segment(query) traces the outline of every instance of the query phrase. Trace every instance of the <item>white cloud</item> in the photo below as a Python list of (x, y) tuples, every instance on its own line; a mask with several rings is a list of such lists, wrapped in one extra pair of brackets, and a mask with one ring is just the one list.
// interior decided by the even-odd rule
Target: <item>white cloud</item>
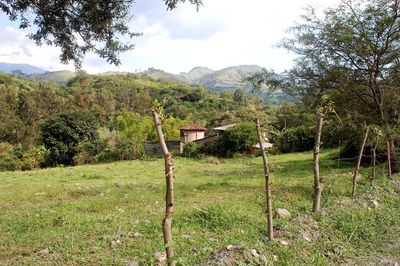
[[(303, 8), (310, 4), (324, 7), (338, 3), (341, 0), (285, 0), (277, 1), (255, 0), (240, 1), (224, 0), (204, 0), (204, 6), (197, 12), (194, 6), (187, 4), (181, 5), (175, 10), (167, 12), (161, 0), (137, 0), (137, 4), (133, 6), (134, 19), (131, 26), (133, 31), (143, 32), (144, 35), (133, 40), (136, 45), (136, 49), (122, 55), (122, 65), (118, 68), (109, 65), (103, 60), (92, 54), (86, 56), (83, 66), (88, 72), (103, 72), (113, 70), (127, 71), (142, 70), (153, 67), (176, 73), (189, 70), (195, 66), (206, 66), (214, 69), (218, 69), (232, 65), (247, 64), (256, 64), (279, 71), (291, 67), (293, 56), (284, 50), (273, 47), (284, 37), (286, 29), (299, 19)], [(59, 49), (52, 47), (37, 47), (19, 31), (8, 27), (0, 33), (0, 61), (27, 63), (52, 70), (69, 68), (74, 69), (71, 65), (67, 66), (59, 64)]]

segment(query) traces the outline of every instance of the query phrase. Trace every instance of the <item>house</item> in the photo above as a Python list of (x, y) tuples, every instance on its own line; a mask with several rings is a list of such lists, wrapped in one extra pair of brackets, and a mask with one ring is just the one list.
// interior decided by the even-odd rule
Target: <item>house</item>
[(205, 131), (207, 131), (207, 128), (194, 124), (189, 124), (191, 125), (184, 126), (180, 128), (180, 141), (184, 143), (193, 142), (205, 138)]

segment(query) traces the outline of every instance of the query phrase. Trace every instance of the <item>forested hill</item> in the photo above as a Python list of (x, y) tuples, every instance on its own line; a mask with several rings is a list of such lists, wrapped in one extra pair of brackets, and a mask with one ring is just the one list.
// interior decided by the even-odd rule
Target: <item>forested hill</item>
[(187, 84), (164, 81), (158, 81), (148, 77), (139, 76), (134, 74), (118, 75), (88, 75), (81, 73), (65, 84), (52, 83), (26, 79), (14, 75), (0, 74), (0, 105), (3, 109), (0, 113), (0, 142), (7, 142), (13, 144), (22, 143), (32, 145), (40, 143), (39, 132), (41, 124), (53, 115), (73, 111), (86, 111), (95, 115), (102, 127), (115, 128), (115, 122), (117, 117), (127, 112), (134, 113), (144, 116), (149, 114), (149, 109), (155, 100), (162, 101), (167, 98), (165, 110), (166, 114), (187, 123), (196, 123), (210, 127), (217, 125), (237, 122), (246, 119), (252, 119), (255, 114), (253, 108), (255, 100), (241, 93), (212, 93), (201, 87), (194, 87)]

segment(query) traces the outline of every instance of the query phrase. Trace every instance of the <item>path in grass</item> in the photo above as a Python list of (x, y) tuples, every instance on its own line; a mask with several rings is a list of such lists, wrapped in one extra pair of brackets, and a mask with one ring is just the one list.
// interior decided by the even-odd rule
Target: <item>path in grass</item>
[[(323, 213), (314, 217), (310, 214), (312, 187), (312, 152), (271, 156), (273, 206), (288, 209), (292, 214), (289, 220), (274, 219), (277, 236), (288, 241), (290, 246), (284, 246), (277, 242), (266, 244), (265, 230), (263, 169), (261, 158), (252, 158), (221, 160), (214, 158), (196, 159), (176, 158), (174, 237), (178, 262), (185, 265), (202, 264), (212, 261), (228, 245), (238, 245), (239, 255), (228, 263), (256, 264), (278, 258), (277, 263), (320, 264), (342, 263), (347, 261), (358, 262), (373, 258), (377, 261), (384, 259), (391, 261), (398, 259), (399, 226), (400, 200), (396, 191), (398, 184), (397, 180), (390, 182), (383, 178), (371, 185), (368, 181), (363, 181), (358, 190), (365, 194), (354, 201), (348, 197), (351, 189), (351, 165), (342, 163), (340, 169), (336, 169), (337, 162), (329, 158), (330, 149), (322, 154), (322, 174), (326, 184), (322, 203)], [(0, 265), (34, 265), (38, 264), (61, 265), (124, 265), (129, 261), (136, 261), (148, 266), (155, 263), (154, 252), (163, 251), (161, 227), (164, 205), (163, 159), (128, 161), (104, 164), (48, 169), (26, 172), (0, 172)], [(378, 197), (379, 206), (375, 209), (371, 203), (372, 197)], [(250, 256), (250, 249), (256, 249), (260, 257)], [(47, 248), (50, 253), (41, 255), (36, 252)], [(365, 176), (369, 169), (363, 169)]]

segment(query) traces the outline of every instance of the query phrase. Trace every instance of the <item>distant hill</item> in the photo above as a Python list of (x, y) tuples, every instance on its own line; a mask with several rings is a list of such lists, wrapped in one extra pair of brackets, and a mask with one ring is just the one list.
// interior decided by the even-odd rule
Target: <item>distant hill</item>
[(230, 67), (217, 71), (212, 72), (205, 75), (194, 81), (194, 85), (202, 85), (210, 90), (219, 92), (224, 91), (231, 91), (235, 90), (239, 87), (243, 86), (242, 80), (262, 70), (262, 67), (255, 65), (242, 65), (240, 66), (234, 66)]
[(8, 73), (12, 73), (16, 71), (19, 71), (26, 75), (37, 74), (39, 74), (47, 72), (48, 71), (43, 69), (27, 64), (22, 64), (4, 63), (0, 62), (0, 72)]
[(71, 71), (61, 70), (63, 71), (58, 71), (48, 72), (37, 74), (32, 74), (28, 76), (29, 79), (33, 79), (41, 81), (48, 81), (60, 83), (65, 83), (72, 78), (76, 76), (76, 73)]
[(202, 85), (211, 91), (215, 91), (219, 92), (224, 91), (233, 91), (242, 85), (242, 80), (262, 70), (262, 67), (255, 65), (242, 65), (240, 66), (233, 66), (217, 71), (204, 67), (196, 67), (186, 73), (174, 74), (166, 72), (162, 70), (152, 68), (140, 73), (140, 74), (148, 76), (154, 79), (162, 79), (175, 82), (183, 82), (195, 85)]

